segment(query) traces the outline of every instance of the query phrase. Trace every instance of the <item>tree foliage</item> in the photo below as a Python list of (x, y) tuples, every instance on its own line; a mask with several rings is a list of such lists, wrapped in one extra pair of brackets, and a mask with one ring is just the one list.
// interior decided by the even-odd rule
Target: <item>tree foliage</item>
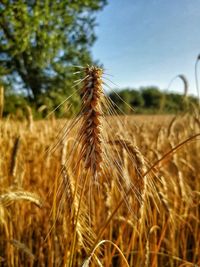
[[(145, 113), (153, 113), (151, 114), (160, 113), (175, 113), (187, 111), (191, 108), (191, 106), (197, 105), (197, 100), (195, 97), (189, 96), (186, 98), (182, 95), (173, 93), (169, 93), (160, 91), (159, 88), (150, 86), (152, 87), (142, 87), (138, 90), (129, 88), (122, 89), (115, 94), (114, 92), (110, 93), (109, 96), (114, 103), (116, 104), (115, 107), (117, 113), (122, 114)], [(124, 103), (128, 103), (128, 105)]]
[(162, 94), (157, 87), (149, 87), (147, 88), (141, 88), (142, 92), (142, 96), (144, 100), (144, 105), (145, 107), (154, 108), (160, 108), (160, 104), (162, 96)]
[(17, 90), (25, 89), (26, 94), (29, 98), (37, 101), (44, 94), (51, 91), (63, 92), (61, 93), (69, 96), (71, 85), (73, 80), (69, 66), (74, 65), (84, 65), (92, 61), (89, 49), (95, 40), (94, 28), (95, 24), (95, 16), (96, 12), (102, 9), (106, 3), (106, 0), (45, 0), (41, 1), (31, 0), (23, 1), (4, 0), (0, 2), (0, 78), (9, 83)]

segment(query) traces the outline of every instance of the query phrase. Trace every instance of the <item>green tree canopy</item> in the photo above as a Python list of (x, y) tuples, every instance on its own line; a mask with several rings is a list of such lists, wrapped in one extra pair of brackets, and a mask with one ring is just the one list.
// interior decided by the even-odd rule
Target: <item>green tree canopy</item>
[(96, 12), (102, 9), (106, 3), (106, 0), (38, 0), (21, 0), (17, 1), (9, 0), (2, 0), (0, 3), (0, 78), (10, 82), (11, 85), (18, 83), (17, 90), (24, 88), (30, 99), (37, 100), (42, 94), (52, 90), (62, 91), (62, 93), (66, 91), (66, 95), (70, 95), (70, 89), (72, 80), (71, 73), (68, 66), (75, 65), (84, 65), (92, 60), (90, 54), (89, 49), (95, 40), (94, 28), (95, 24), (95, 16)]
[(141, 91), (132, 89), (131, 92), (131, 99), (132, 99), (130, 103), (133, 108), (143, 107), (144, 103), (144, 99), (143, 99)]
[(142, 96), (144, 100), (144, 106), (150, 108), (160, 108), (161, 98), (162, 98), (162, 94), (157, 87), (148, 87), (146, 88), (140, 88), (140, 89), (142, 92)]
[(142, 87), (137, 90), (131, 88), (127, 88), (123, 89), (117, 91), (117, 94), (112, 92), (108, 95), (115, 104), (114, 107), (117, 113), (121, 114), (125, 113), (126, 114), (144, 114), (174, 113), (185, 112), (189, 110), (193, 107), (197, 105), (197, 98), (190, 96), (184, 97), (186, 96), (174, 93), (168, 93), (161, 90), (155, 86), (148, 87)]
[[(118, 113), (124, 113), (129, 114), (131, 111), (130, 106), (129, 106), (132, 100), (132, 91), (128, 88), (121, 90), (117, 92), (117, 94), (113, 92), (109, 94), (109, 96), (115, 105), (114, 107)], [(125, 104), (126, 103), (128, 104)]]

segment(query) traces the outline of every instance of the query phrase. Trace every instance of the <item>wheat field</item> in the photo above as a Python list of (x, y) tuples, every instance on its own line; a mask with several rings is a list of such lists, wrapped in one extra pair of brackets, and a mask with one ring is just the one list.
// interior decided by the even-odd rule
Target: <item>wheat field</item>
[(133, 267), (188, 266), (200, 266), (200, 171), (199, 167), (200, 157), (200, 123), (199, 114), (195, 108), (191, 114), (152, 116), (112, 116), (107, 113), (102, 116), (98, 100), (110, 108), (109, 103), (104, 101), (101, 90), (101, 81), (94, 81), (98, 91), (93, 92), (92, 104), (88, 105), (91, 96), (86, 94), (91, 82), (85, 79), (82, 92), (83, 108), (79, 116), (73, 120), (58, 120), (51, 118), (35, 122), (30, 115), (28, 120), (20, 121), (9, 118), (0, 120), (0, 266), (16, 267), (21, 266), (67, 266), (129, 266)]
[[(58, 125), (64, 125), (66, 121), (46, 121), (34, 122), (32, 132), (26, 122), (8, 121), (1, 122), (1, 167), (0, 171), (1, 195), (0, 199), (1, 207), (1, 244), (0, 251), (2, 266), (62, 266), (67, 259), (74, 233), (69, 192), (64, 196), (63, 207), (58, 208), (57, 204), (52, 212), (52, 207), (55, 200), (55, 185), (57, 188), (62, 167), (62, 156), (66, 157), (70, 148), (70, 143), (60, 144), (55, 153), (44, 154), (51, 144), (56, 142)], [(149, 195), (150, 202), (147, 206), (142, 221), (135, 217), (134, 204), (130, 194), (127, 198), (128, 204), (124, 204), (107, 226), (100, 240), (110, 240), (116, 244), (124, 254), (130, 266), (194, 266), (199, 264), (200, 236), (199, 213), (199, 191), (200, 187), (199, 160), (200, 145), (197, 138), (185, 144), (177, 151), (158, 164), (153, 172), (154, 184), (160, 197), (153, 202), (154, 196)], [(158, 117), (138, 116), (123, 117), (126, 128), (126, 134), (132, 144), (137, 146), (150, 167), (174, 147), (199, 131), (199, 123), (193, 117), (186, 114), (184, 117), (172, 117), (162, 116)], [(95, 216), (95, 225), (89, 230), (85, 222), (80, 220), (80, 239), (76, 245), (74, 266), (80, 266), (98, 234), (121, 198), (119, 192), (112, 181), (112, 168), (108, 180), (103, 176), (102, 191), (96, 201), (98, 205)], [(116, 249), (110, 244), (105, 244), (96, 253), (103, 266), (125, 266)], [(123, 161), (123, 170), (129, 185), (135, 178), (135, 169), (131, 166), (132, 162), (122, 149)], [(56, 209), (60, 209), (60, 214), (54, 225), (57, 212)], [(116, 133), (123, 130), (114, 125)], [(89, 212), (85, 206), (85, 213)], [(94, 266), (98, 266), (94, 259)], [(70, 177), (75, 181), (76, 177)], [(125, 182), (124, 188), (128, 187)], [(91, 236), (94, 240), (89, 240)]]

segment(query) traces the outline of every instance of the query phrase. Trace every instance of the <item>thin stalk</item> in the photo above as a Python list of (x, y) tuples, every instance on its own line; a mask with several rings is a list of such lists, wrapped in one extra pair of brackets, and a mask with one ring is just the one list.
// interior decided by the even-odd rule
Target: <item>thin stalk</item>
[[(76, 238), (77, 236), (76, 231), (79, 217), (81, 205), (82, 200), (85, 187), (87, 182), (89, 171), (87, 171), (85, 179), (83, 185), (83, 187), (82, 187), (80, 196), (78, 206), (76, 217), (74, 232), (73, 240), (71, 248), (70, 255), (69, 267), (72, 267), (73, 265), (74, 253), (76, 242)], [(64, 266), (66, 266), (65, 262), (64, 261)]]
[(200, 59), (200, 55), (198, 55), (198, 56), (195, 63), (195, 79), (197, 92), (198, 98), (198, 106), (200, 106), (200, 94), (199, 89), (198, 74), (198, 63)]

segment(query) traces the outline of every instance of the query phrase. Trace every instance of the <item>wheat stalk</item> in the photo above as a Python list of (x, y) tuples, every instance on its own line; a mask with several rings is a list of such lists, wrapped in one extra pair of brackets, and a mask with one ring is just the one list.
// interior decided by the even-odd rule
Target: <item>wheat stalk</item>
[(198, 73), (198, 63), (200, 60), (200, 53), (197, 57), (195, 64), (195, 80), (197, 92), (198, 100), (198, 104), (200, 107), (200, 95), (199, 88)]
[(9, 174), (13, 176), (14, 177), (16, 176), (17, 166), (17, 158), (20, 145), (20, 142), (21, 140), (19, 135), (15, 140), (12, 152), (10, 164), (10, 170)]
[(2, 86), (0, 86), (0, 120), (3, 116), (4, 102), (4, 87)]
[(31, 107), (27, 105), (26, 107), (27, 115), (27, 125), (29, 130), (32, 131), (33, 129), (33, 116)]

